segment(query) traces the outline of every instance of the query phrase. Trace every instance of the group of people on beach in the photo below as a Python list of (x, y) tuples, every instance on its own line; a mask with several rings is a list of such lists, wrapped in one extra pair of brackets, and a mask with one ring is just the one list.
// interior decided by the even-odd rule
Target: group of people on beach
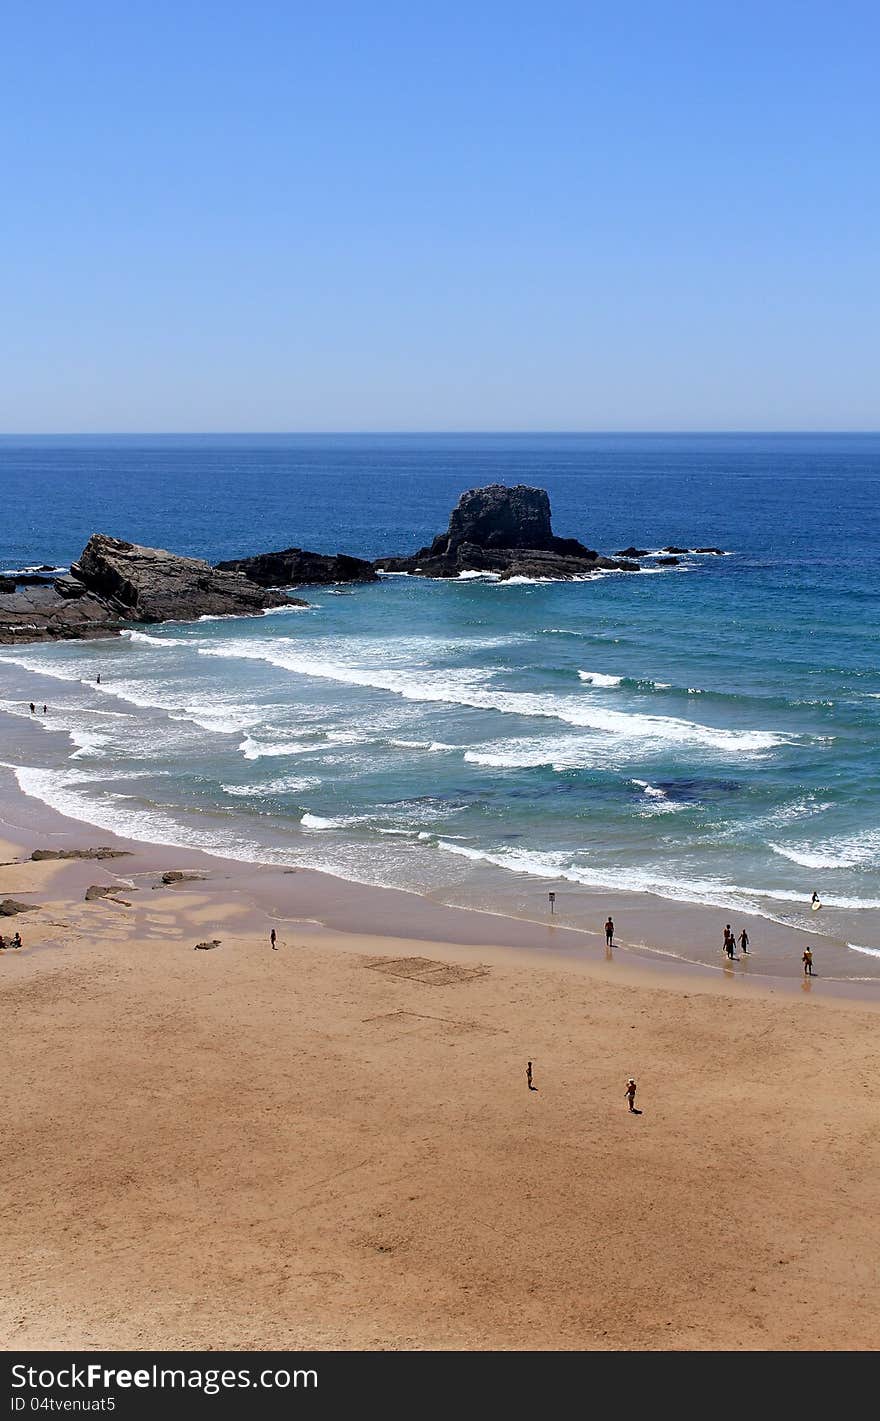
[(19, 932), (17, 930), (13, 937), (8, 940), (0, 935), (0, 951), (11, 948), (17, 950), (22, 947), (22, 940)]
[[(731, 925), (727, 924), (724, 930), (723, 941), (723, 949), (726, 953), (729, 960), (736, 960), (735, 953), (737, 939), (732, 930)], [(744, 926), (739, 935), (739, 944), (742, 955), (748, 955), (750, 938)]]
[[(29, 708), (31, 715), (38, 713), (38, 706), (33, 702), (29, 702)], [(42, 707), (42, 714), (45, 715), (48, 713), (48, 706), (44, 703)]]

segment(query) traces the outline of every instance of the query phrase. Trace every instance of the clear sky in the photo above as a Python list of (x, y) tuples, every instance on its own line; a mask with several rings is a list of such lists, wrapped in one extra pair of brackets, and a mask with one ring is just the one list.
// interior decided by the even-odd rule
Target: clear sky
[(0, 431), (124, 431), (817, 429), (880, 428), (879, 6), (850, 0), (561, 2), (507, 0), (307, 0), (6, 0), (0, 32), (2, 219), (0, 223)]

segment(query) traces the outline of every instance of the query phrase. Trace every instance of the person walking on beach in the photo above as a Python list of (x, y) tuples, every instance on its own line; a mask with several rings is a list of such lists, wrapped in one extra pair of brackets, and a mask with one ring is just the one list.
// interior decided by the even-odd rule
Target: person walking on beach
[(272, 950), (277, 950), (276, 943), (276, 931), (273, 926), (270, 933), (270, 943)]
[(745, 927), (743, 927), (739, 936), (739, 942), (741, 951), (743, 955), (747, 955), (748, 953), (749, 936)]
[(528, 1090), (534, 1091), (537, 1089), (533, 1084), (533, 1071), (532, 1062), (530, 1059), (527, 1063), (526, 1073)]
[(636, 1110), (635, 1103), (635, 1099), (637, 1087), (636, 1082), (633, 1078), (629, 1078), (626, 1086), (625, 1095), (628, 1101), (628, 1106), (630, 1113), (641, 1113)]
[(805, 976), (813, 976), (813, 956), (811, 948), (807, 947), (802, 954), (803, 970)]
[(32, 715), (35, 713), (36, 709), (35, 703), (31, 702), (30, 705), (30, 712)]
[(611, 916), (609, 915), (606, 921), (605, 926), (606, 947), (613, 947), (614, 931), (614, 924)]
[(723, 949), (730, 960), (734, 960), (735, 938), (732, 932), (730, 923), (724, 928)]

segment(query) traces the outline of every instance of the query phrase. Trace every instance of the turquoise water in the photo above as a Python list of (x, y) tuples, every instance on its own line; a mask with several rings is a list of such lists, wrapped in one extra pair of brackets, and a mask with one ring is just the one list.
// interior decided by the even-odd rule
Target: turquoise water
[[(451, 901), (504, 902), (514, 881), (539, 897), (547, 886), (573, 884), (753, 911), (880, 951), (878, 575), (880, 437), (414, 437), (384, 440), (0, 442), (0, 468), (12, 514), (0, 566), (69, 562), (93, 528), (215, 558), (292, 544), (373, 555), (411, 550), (441, 529), (462, 489), (491, 480), (532, 482), (550, 490), (556, 531), (600, 547), (719, 544), (729, 556), (687, 556), (680, 568), (573, 583), (426, 582), (392, 575), (367, 588), (308, 590), (309, 610), (135, 630), (118, 641), (0, 650), (0, 706), (13, 730), (29, 699), (51, 703), (40, 751), (6, 752), (25, 791), (79, 818), (138, 837), (330, 870), (345, 877), (432, 892)], [(823, 915), (805, 911), (814, 886), (827, 906)], [(872, 955), (853, 953), (860, 970)]]

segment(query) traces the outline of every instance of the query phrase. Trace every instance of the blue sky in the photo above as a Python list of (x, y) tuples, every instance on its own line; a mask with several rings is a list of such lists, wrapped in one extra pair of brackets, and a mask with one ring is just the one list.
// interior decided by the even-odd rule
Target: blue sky
[(3, 202), (0, 277), (0, 431), (71, 431), (878, 428), (878, 182), (880, 9), (869, 3), (533, 3), (334, 3), (133, 0), (128, 4), (7, 1), (0, 34)]

